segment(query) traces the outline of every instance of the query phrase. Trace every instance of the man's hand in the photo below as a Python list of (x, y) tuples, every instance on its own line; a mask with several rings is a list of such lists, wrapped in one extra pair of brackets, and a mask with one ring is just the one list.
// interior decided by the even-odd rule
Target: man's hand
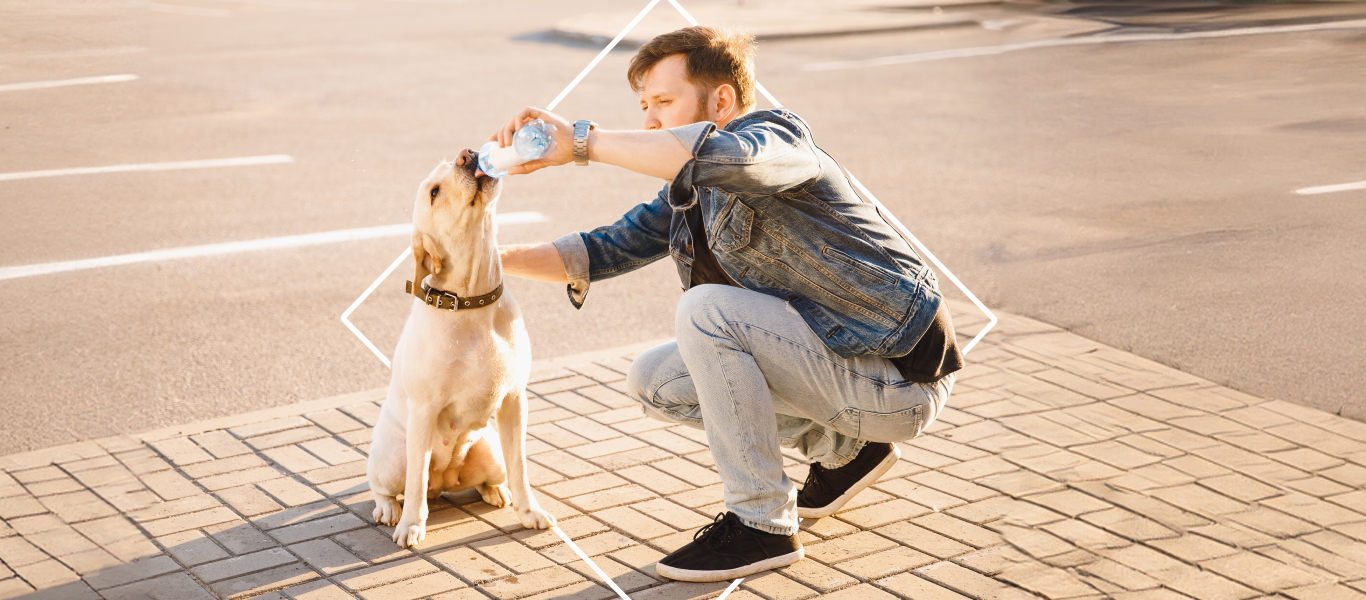
[(549, 156), (512, 167), (507, 170), (508, 175), (527, 174), (545, 167), (562, 165), (574, 161), (573, 144), (573, 124), (563, 118), (548, 111), (533, 107), (526, 107), (504, 125), (502, 129), (489, 138), (489, 141), (496, 141), (500, 147), (506, 147), (512, 144), (514, 134), (526, 123), (539, 118), (555, 126), (554, 137), (556, 144)]
[[(693, 157), (690, 150), (669, 130), (612, 131), (599, 128), (588, 133), (588, 154), (591, 161), (617, 166), (639, 173), (671, 181)], [(527, 174), (545, 167), (564, 165), (574, 160), (572, 123), (551, 112), (533, 107), (526, 107), (506, 123), (502, 129), (488, 139), (504, 147), (510, 145), (516, 132), (526, 123), (539, 118), (555, 126), (556, 145), (550, 156), (508, 168), (508, 175)]]

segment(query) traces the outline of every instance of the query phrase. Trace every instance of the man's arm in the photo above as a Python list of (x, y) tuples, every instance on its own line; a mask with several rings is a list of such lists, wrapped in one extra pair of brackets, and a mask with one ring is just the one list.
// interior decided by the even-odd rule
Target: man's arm
[[(632, 131), (593, 130), (588, 133), (589, 160), (610, 164), (662, 179), (674, 180), (683, 175), (683, 184), (699, 187), (715, 187), (731, 193), (739, 192), (765, 194), (777, 193), (811, 180), (819, 175), (820, 165), (804, 123), (789, 110), (773, 110), (745, 123), (735, 131), (726, 131), (707, 121), (662, 130)], [(539, 118), (555, 125), (556, 147), (550, 156), (509, 168), (509, 174), (525, 174), (550, 166), (565, 165), (573, 160), (573, 124), (556, 114), (533, 107), (526, 107), (490, 139), (505, 147), (524, 123)]]
[(499, 246), (499, 254), (504, 274), (527, 279), (562, 284), (568, 283), (560, 253), (553, 243)]
[[(692, 156), (679, 140), (667, 130), (611, 131), (596, 129), (589, 132), (589, 158), (593, 161), (616, 165), (633, 171), (667, 180), (671, 180)], [(489, 139), (504, 147), (511, 145), (514, 135), (526, 123), (539, 118), (555, 126), (554, 134), (556, 145), (549, 156), (509, 168), (508, 175), (527, 174), (546, 167), (563, 165), (573, 161), (573, 124), (559, 115), (534, 107), (525, 107)]]

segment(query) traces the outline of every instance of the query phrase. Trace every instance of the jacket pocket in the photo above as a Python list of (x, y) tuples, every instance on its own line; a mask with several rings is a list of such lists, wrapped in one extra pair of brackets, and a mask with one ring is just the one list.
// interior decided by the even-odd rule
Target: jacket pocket
[(846, 408), (830, 421), (829, 425), (839, 433), (867, 441), (888, 443), (912, 439), (920, 435), (924, 426), (924, 405), (917, 404), (909, 408), (889, 413), (882, 413), (853, 408)]
[(731, 203), (730, 211), (718, 220), (715, 235), (717, 246), (722, 251), (729, 252), (749, 244), (754, 215), (754, 211), (736, 198)]
[(887, 284), (896, 284), (896, 276), (880, 268), (863, 261), (833, 247), (825, 246), (822, 251), (825, 256), (841, 263), (867, 276)]

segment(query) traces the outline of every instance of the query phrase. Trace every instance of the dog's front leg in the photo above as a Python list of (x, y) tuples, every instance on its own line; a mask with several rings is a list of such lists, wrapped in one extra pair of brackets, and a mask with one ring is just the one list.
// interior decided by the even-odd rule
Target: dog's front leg
[(522, 525), (527, 528), (544, 529), (554, 526), (557, 522), (554, 516), (540, 508), (531, 491), (525, 465), (525, 430), (527, 406), (525, 390), (522, 389), (504, 399), (498, 411), (497, 418), (499, 434), (505, 463), (509, 477), (508, 485), (511, 493), (513, 506)]
[(425, 525), (428, 515), (426, 497), (431, 457), (431, 448), (437, 414), (425, 403), (409, 398), (406, 454), (407, 460), (403, 505), (400, 519), (393, 533), (393, 540), (402, 547), (411, 546), (425, 538)]

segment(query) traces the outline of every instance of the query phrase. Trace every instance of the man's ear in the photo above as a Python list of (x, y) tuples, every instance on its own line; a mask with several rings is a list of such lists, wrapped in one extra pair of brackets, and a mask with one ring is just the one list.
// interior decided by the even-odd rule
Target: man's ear
[(728, 113), (732, 119), (738, 116), (738, 97), (735, 88), (729, 84), (723, 84), (716, 89), (715, 104), (711, 108), (715, 109), (718, 116), (725, 117)]

